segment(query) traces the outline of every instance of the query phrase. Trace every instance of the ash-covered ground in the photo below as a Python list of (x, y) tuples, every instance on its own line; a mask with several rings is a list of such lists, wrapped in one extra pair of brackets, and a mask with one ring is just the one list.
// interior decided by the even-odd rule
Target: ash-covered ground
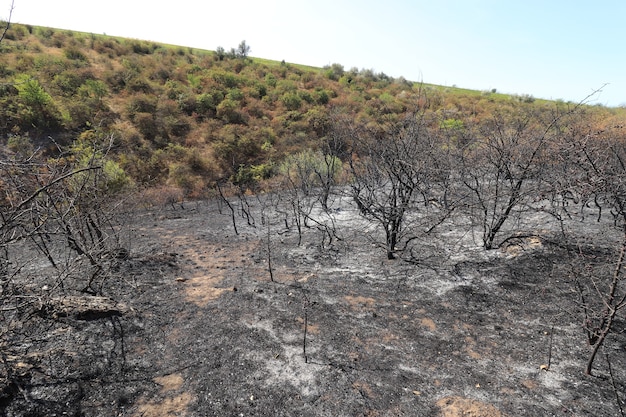
[[(250, 223), (236, 212), (237, 235), (228, 211), (214, 201), (137, 211), (127, 225), (129, 256), (116, 260), (97, 297), (65, 288), (45, 288), (45, 265), (22, 272), (21, 294), (42, 300), (5, 325), (0, 388), (0, 416), (413, 416), (619, 416), (626, 399), (626, 338), (623, 314), (596, 360), (593, 377), (582, 372), (591, 351), (583, 329), (579, 301), (568, 264), (571, 252), (558, 245), (550, 231), (509, 241), (503, 248), (484, 252), (460, 223), (443, 223), (431, 240), (425, 238), (414, 245), (412, 262), (388, 260), (378, 244), (377, 229), (362, 219), (348, 200), (332, 213), (337, 236), (331, 242), (318, 225), (303, 226), (300, 245), (297, 227), (274, 212), (274, 218), (253, 203)], [(606, 243), (593, 241), (598, 250), (614, 246), (607, 234)], [(581, 229), (603, 227), (590, 220)]]

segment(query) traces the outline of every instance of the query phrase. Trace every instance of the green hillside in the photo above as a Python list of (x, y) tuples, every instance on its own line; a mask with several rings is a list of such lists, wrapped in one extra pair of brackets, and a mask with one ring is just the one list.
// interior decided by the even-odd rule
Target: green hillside
[[(215, 52), (137, 40), (42, 27), (13, 24), (0, 47), (0, 137), (14, 151), (24, 152), (40, 148), (53, 153), (77, 143), (112, 143), (109, 153), (135, 185), (145, 187), (174, 187), (189, 197), (201, 197), (213, 188), (216, 180), (246, 178), (261, 181), (272, 178), (286, 156), (310, 148), (315, 149), (328, 133), (333, 114), (344, 114), (365, 126), (390, 124), (411, 109), (426, 108), (439, 115), (441, 121), (459, 119), (482, 120), (495, 112), (529, 106), (551, 110), (568, 104), (535, 100), (529, 96), (516, 96), (416, 83), (365, 69), (347, 69), (339, 64), (316, 68), (249, 57), (247, 50), (217, 48)], [(597, 108), (604, 118), (624, 117), (621, 109)]]

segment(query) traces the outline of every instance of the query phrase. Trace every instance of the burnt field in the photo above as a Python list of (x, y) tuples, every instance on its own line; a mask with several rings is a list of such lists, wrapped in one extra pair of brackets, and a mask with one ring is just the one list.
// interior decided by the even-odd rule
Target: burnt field
[(45, 261), (27, 262), (32, 246), (22, 245), (24, 265), (3, 288), (2, 357), (0, 367), (0, 415), (145, 416), (510, 416), (619, 416), (626, 400), (626, 323), (622, 309), (593, 364), (593, 376), (584, 372), (593, 349), (588, 340), (594, 296), (580, 287), (592, 281), (598, 303), (612, 276), (619, 250), (611, 221), (577, 217), (568, 222), (569, 241), (540, 213), (526, 219), (534, 233), (518, 233), (496, 249), (484, 250), (462, 216), (450, 217), (433, 232), (413, 241), (408, 258), (387, 259), (378, 227), (362, 218), (350, 199), (336, 201), (330, 215), (312, 210), (310, 222), (296, 225), (293, 218), (250, 197), (245, 216), (236, 208), (233, 218), (225, 205), (213, 201), (130, 211), (119, 230), (126, 251), (106, 261), (110, 271), (92, 285), (96, 293), (81, 292), (82, 271), (68, 271), (61, 280)]

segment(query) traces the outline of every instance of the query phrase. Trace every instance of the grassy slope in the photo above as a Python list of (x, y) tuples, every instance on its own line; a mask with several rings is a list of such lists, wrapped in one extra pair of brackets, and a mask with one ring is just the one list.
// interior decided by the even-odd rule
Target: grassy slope
[[(419, 103), (426, 104), (445, 119), (470, 117), (479, 120), (505, 108), (513, 109), (527, 104), (550, 110), (560, 104), (532, 98), (410, 82), (365, 70), (354, 72), (335, 64), (326, 69), (256, 58), (219, 60), (214, 52), (181, 46), (34, 26), (13, 25), (0, 48), (2, 56), (0, 64), (0, 137), (20, 136), (42, 146), (50, 136), (61, 144), (114, 136), (119, 163), (140, 184), (178, 188), (189, 195), (199, 195), (220, 177), (252, 176), (263, 179), (272, 175), (278, 163), (287, 155), (318, 144), (326, 134), (330, 113), (339, 109), (366, 123), (385, 123), (396, 119)], [(24, 79), (35, 80), (49, 100), (23, 91)], [(624, 117), (624, 110), (599, 108), (602, 119)]]

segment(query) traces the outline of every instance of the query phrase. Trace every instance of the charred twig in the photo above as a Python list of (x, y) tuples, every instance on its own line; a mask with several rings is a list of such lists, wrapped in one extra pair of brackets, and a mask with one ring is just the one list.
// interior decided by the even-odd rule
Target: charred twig
[(549, 370), (551, 366), (552, 352), (553, 344), (554, 326), (555, 328), (554, 323), (550, 331), (550, 336), (548, 353), (547, 370)]
[[(617, 313), (620, 308), (623, 307), (626, 300), (626, 293), (617, 304), (607, 303), (606, 309), (603, 315), (601, 326), (597, 330), (597, 338), (594, 345), (594, 348), (588, 360), (585, 372), (588, 375), (592, 375), (592, 369), (595, 358), (601, 346), (603, 346), (604, 342), (608, 336), (613, 330), (614, 321)], [(626, 248), (623, 248), (620, 256), (620, 260), (614, 276), (614, 281), (612, 284), (612, 288), (617, 287), (617, 276), (621, 268), (624, 255), (624, 251)]]
[(267, 252), (268, 270), (271, 282), (274, 282), (273, 272), (272, 261), (271, 238), (271, 222), (268, 218), (267, 225)]
[(6, 25), (2, 32), (0, 36), (0, 43), (3, 41), (10, 27), (12, 15), (14, 8), (14, 0), (13, 0), (10, 7), (9, 12), (9, 16), (7, 20)]
[(308, 323), (308, 308), (310, 305), (310, 301), (305, 289), (303, 286), (300, 286), (302, 292), (303, 320), (303, 356), (305, 363), (308, 363), (308, 358), (306, 349), (307, 347)]
[(620, 412), (621, 417), (625, 417), (625, 415), (626, 415), (622, 406), (622, 402), (620, 398), (619, 391), (616, 384), (613, 372), (611, 363), (609, 358), (609, 354), (605, 352), (605, 357), (606, 359), (609, 372), (609, 375), (613, 390), (614, 394), (615, 394), (616, 400), (617, 405)]
[(235, 211), (233, 207), (229, 201), (224, 194), (221, 185), (219, 181), (217, 183), (217, 187), (221, 200), (226, 204), (230, 211), (234, 231), (236, 235), (239, 235), (236, 224)]

